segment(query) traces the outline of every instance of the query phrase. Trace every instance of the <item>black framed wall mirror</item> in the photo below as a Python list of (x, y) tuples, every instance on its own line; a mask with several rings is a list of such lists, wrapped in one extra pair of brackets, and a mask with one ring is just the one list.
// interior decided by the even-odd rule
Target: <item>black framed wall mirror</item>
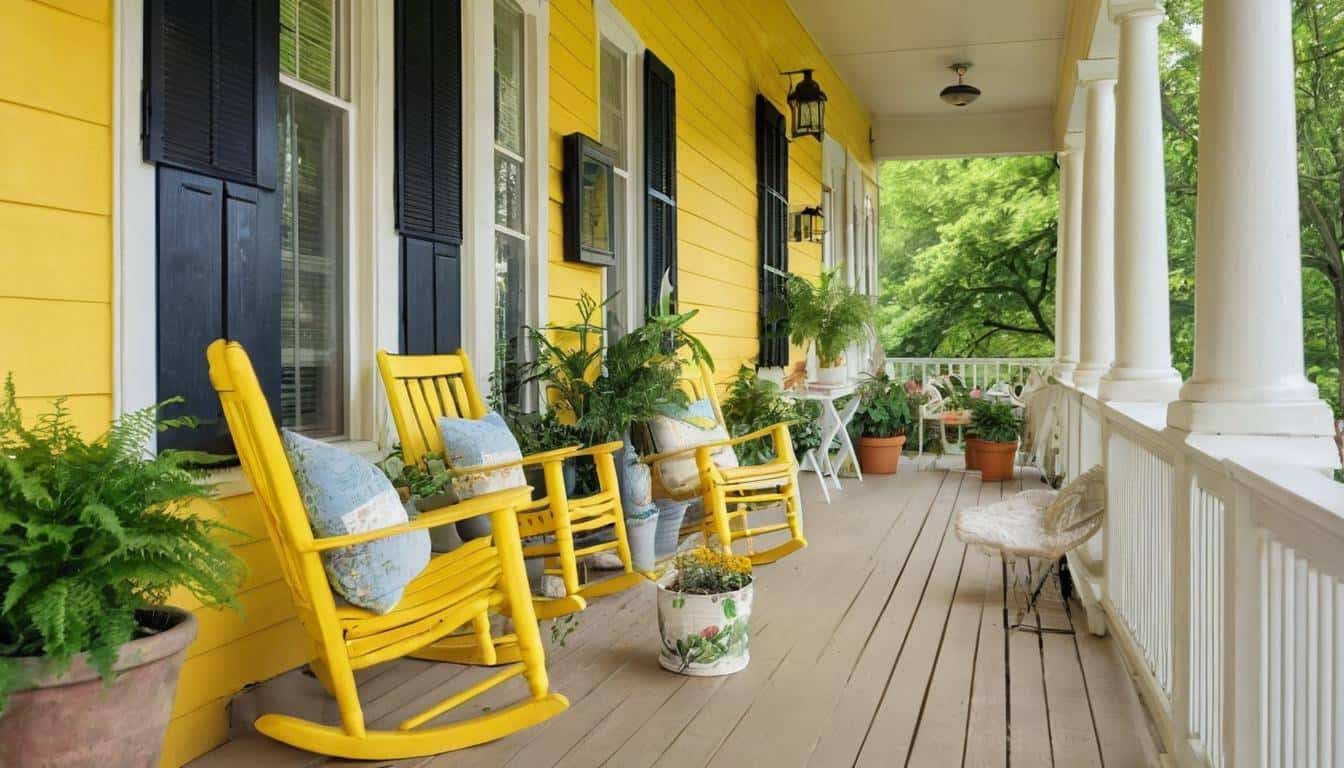
[(599, 266), (612, 266), (615, 262), (615, 237), (614, 155), (595, 140), (581, 133), (573, 133), (564, 137), (564, 227), (564, 260)]

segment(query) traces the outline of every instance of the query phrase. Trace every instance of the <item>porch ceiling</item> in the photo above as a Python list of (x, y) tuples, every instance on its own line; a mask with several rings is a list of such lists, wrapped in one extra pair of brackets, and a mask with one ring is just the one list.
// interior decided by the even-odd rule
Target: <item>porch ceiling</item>
[[(1053, 127), (1070, 27), (1068, 0), (788, 0), (846, 82), (873, 113), (875, 153), (879, 158), (1044, 152), (1054, 149)], [(974, 64), (965, 80), (983, 90), (982, 98), (966, 108), (949, 107), (938, 98), (939, 90), (956, 80), (948, 67), (959, 60)]]

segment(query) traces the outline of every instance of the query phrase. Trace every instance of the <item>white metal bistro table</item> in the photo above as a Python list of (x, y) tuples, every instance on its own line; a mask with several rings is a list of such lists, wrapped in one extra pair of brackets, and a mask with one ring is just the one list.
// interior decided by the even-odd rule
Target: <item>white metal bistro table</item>
[[(852, 381), (839, 385), (809, 384), (802, 388), (788, 391), (788, 395), (797, 399), (817, 402), (821, 408), (819, 423), (822, 439), (820, 454), (813, 451), (803, 458), (803, 464), (808, 465), (818, 474), (824, 495), (829, 504), (830, 498), (825, 475), (829, 473), (836, 490), (840, 488), (839, 471), (847, 461), (852, 462), (857, 478), (862, 482), (862, 476), (855, 451), (847, 430), (848, 423), (852, 419), (857, 408), (852, 406), (846, 408), (843, 414), (836, 406), (837, 401), (854, 394), (858, 384)], [(830, 448), (837, 437), (841, 443), (839, 448), (833, 455)]]

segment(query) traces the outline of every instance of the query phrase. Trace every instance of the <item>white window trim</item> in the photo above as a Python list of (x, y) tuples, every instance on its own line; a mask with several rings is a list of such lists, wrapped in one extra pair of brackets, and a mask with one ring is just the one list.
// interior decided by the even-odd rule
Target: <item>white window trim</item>
[[(494, 158), (494, 0), (464, 0), (463, 8), (463, 171), (464, 227), (462, 249), (462, 346), (475, 362), (477, 385), (487, 392), (495, 353), (494, 322), (495, 281)], [(539, 328), (547, 322), (549, 217), (549, 3), (545, 0), (510, 0), (522, 9), (524, 21), (525, 184), (524, 221), (527, 251), (525, 324)], [(468, 44), (464, 41), (491, 41), (487, 44)]]
[[(624, 272), (624, 284), (620, 289), (626, 298), (624, 303), (625, 315), (621, 320), (627, 330), (642, 325), (646, 309), (644, 305), (645, 264), (644, 221), (644, 155), (643, 64), (645, 47), (636, 30), (609, 0), (595, 0), (599, 32), (598, 38), (600, 67), (600, 45), (604, 38), (626, 54), (625, 93), (627, 110), (626, 133), (627, 162), (626, 177), (626, 252), (631, 259)], [(604, 296), (607, 291), (608, 270), (603, 270)]]
[[(351, 75), (348, 83), (351, 103), (346, 130), (348, 145), (346, 238), (348, 299), (346, 338), (346, 377), (347, 405), (345, 439), (333, 441), (365, 455), (375, 455), (392, 442), (390, 422), (375, 371), (375, 351), (399, 347), (399, 239), (396, 232), (393, 196), (394, 143), (393, 114), (395, 73), (393, 4), (366, 0), (350, 0), (348, 40)], [(140, 138), (140, 94), (143, 75), (144, 0), (126, 0), (115, 4), (114, 104), (113, 181), (113, 406), (115, 414), (150, 406), (161, 400), (157, 391), (156, 232), (156, 168), (143, 160)], [(218, 472), (221, 495), (234, 495), (248, 491), (237, 469)]]

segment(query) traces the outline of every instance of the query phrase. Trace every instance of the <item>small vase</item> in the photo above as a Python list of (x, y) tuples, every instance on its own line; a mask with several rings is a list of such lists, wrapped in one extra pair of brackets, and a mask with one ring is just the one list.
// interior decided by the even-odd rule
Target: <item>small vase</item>
[(671, 570), (658, 580), (658, 619), (662, 646), (659, 655), (659, 663), (665, 669), (680, 674), (694, 676), (720, 676), (734, 673), (746, 668), (749, 662), (749, 625), (754, 585), (750, 584), (734, 592), (710, 595), (693, 594), (674, 591), (669, 588), (677, 579), (676, 570)]

